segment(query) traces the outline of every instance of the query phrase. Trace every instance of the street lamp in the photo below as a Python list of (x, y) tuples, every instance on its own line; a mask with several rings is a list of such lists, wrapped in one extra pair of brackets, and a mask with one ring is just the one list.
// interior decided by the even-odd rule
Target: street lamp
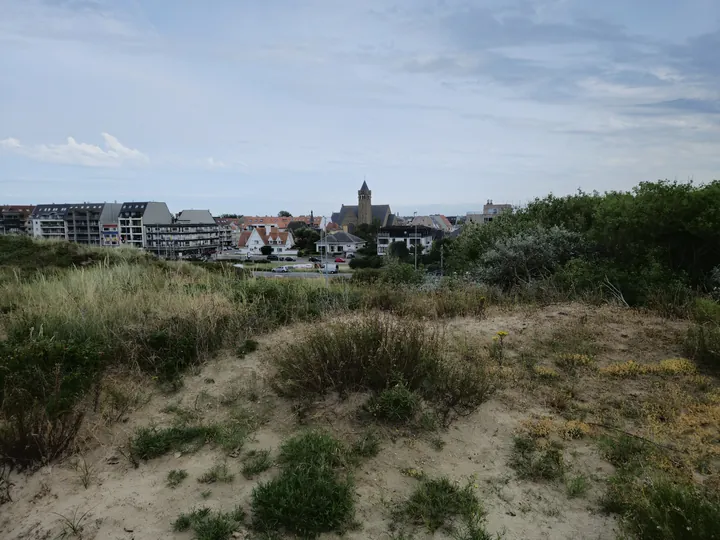
[(415, 235), (414, 256), (415, 262), (414, 260), (414, 265), (416, 271), (417, 269), (417, 250), (418, 246), (417, 227), (417, 219), (416, 221), (417, 214), (417, 210), (416, 212), (415, 210), (414, 215)]

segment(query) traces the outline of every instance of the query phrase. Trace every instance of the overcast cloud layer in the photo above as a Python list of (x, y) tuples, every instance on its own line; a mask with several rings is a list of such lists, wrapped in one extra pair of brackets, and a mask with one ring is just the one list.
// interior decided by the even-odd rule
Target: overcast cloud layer
[(365, 176), (377, 203), (389, 203), (396, 212), (443, 211), (449, 215), (480, 207), (486, 198), (517, 203), (551, 192), (562, 195), (577, 190), (628, 189), (641, 181), (663, 178), (704, 181), (720, 178), (720, 6), (716, 0), (495, 0), (366, 0), (348, 3), (335, 0), (0, 0), (0, 203), (163, 200), (175, 211), (190, 207), (245, 214), (331, 212), (342, 203), (351, 204)]

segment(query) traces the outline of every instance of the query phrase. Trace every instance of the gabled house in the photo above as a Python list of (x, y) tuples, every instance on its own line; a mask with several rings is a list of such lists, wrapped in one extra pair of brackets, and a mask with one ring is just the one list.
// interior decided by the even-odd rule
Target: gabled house
[(288, 231), (280, 231), (270, 225), (263, 227), (254, 227), (251, 231), (242, 231), (238, 244), (238, 250), (241, 254), (252, 255), (261, 255), (261, 248), (264, 246), (271, 246), (273, 254), (297, 256), (297, 249), (293, 249), (294, 243), (292, 232)]
[(355, 252), (367, 243), (363, 239), (343, 231), (339, 231), (331, 234), (328, 234), (319, 241), (315, 243), (317, 252), (324, 253), (346, 255)]

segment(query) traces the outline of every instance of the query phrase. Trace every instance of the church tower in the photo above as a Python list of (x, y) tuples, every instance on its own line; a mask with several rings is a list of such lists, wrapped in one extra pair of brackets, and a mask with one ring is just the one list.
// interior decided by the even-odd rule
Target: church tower
[(372, 224), (372, 214), (371, 191), (368, 187), (366, 182), (364, 181), (361, 188), (358, 192), (358, 224)]

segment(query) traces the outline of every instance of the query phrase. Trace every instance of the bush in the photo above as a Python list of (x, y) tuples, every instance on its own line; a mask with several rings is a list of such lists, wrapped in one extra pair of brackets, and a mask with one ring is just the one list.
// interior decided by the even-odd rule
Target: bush
[(515, 469), (521, 479), (540, 480), (556, 480), (564, 477), (565, 465), (561, 448), (551, 443), (542, 443), (531, 437), (517, 435), (514, 440), (513, 452), (510, 462), (510, 466)]
[(487, 284), (500, 286), (506, 289), (533, 281), (546, 278), (565, 263), (578, 255), (582, 248), (582, 240), (579, 234), (558, 227), (546, 228), (539, 225), (509, 237), (496, 240), (492, 247), (480, 256), (475, 272), (478, 279)]
[(693, 317), (699, 324), (712, 323), (720, 325), (720, 302), (705, 298), (696, 298), (693, 308)]
[(424, 282), (424, 272), (415, 269), (413, 265), (391, 260), (385, 264), (382, 270), (380, 282), (390, 285), (418, 285)]
[(479, 501), (473, 490), (472, 482), (462, 487), (445, 477), (436, 479), (421, 479), (421, 483), (414, 491), (408, 500), (399, 508), (398, 517), (404, 518), (416, 525), (423, 525), (432, 533), (447, 524), (449, 520), (459, 516), (467, 521), (472, 522), (481, 509)]
[(359, 268), (353, 272), (351, 279), (351, 283), (356, 284), (361, 284), (365, 285), (369, 284), (373, 284), (377, 282), (381, 279), (382, 275), (382, 270), (377, 268)]
[(439, 336), (434, 332), (427, 332), (423, 324), (419, 322), (397, 319), (390, 316), (368, 316), (352, 321), (331, 323), (312, 329), (299, 341), (273, 354), (271, 360), (278, 370), (273, 382), (280, 393), (293, 397), (302, 397), (308, 394), (323, 394), (331, 390), (343, 393), (368, 390), (381, 391), (400, 379), (405, 381), (410, 389), (418, 389), (435, 378), (439, 365), (442, 344)]
[(711, 371), (716, 372), (720, 370), (720, 325), (712, 323), (694, 325), (689, 329), (684, 345), (686, 354), (700, 365)]
[(705, 488), (682, 482), (675, 482), (665, 477), (653, 477), (639, 481), (629, 476), (617, 475), (611, 479), (610, 487), (602, 502), (606, 511), (618, 513), (622, 516), (623, 527), (636, 538), (640, 540), (703, 540), (713, 538), (720, 538), (720, 498), (717, 493)]
[(293, 438), (282, 445), (278, 461), (282, 467), (280, 475), (269, 482), (259, 484), (252, 492), (253, 528), (263, 532), (277, 532), (284, 530), (305, 538), (314, 538), (324, 532), (341, 532), (349, 526), (354, 515), (354, 501), (353, 482), (349, 475), (336, 470), (346, 462), (346, 450), (341, 444), (326, 433), (311, 431)]
[(60, 341), (39, 337), (30, 339), (23, 343), (0, 342), (0, 413), (2, 420), (0, 427), (0, 460), (13, 462), (21, 466), (27, 466), (35, 462), (51, 460), (65, 452), (74, 440), (83, 419), (83, 412), (80, 401), (91, 388), (98, 385), (104, 365), (103, 352), (90, 344), (80, 344), (70, 341)]
[(383, 390), (376, 395), (371, 397), (363, 408), (373, 417), (380, 420), (392, 423), (404, 423), (408, 422), (414, 418), (419, 409), (420, 403), (419, 395), (408, 389), (403, 383), (399, 383), (389, 388)]
[(357, 256), (349, 261), (349, 267), (354, 270), (361, 269), (377, 269), (382, 267), (383, 263), (383, 257), (374, 254), (374, 255)]
[(195, 535), (195, 540), (229, 540), (232, 536), (234, 532), (238, 530), (245, 518), (245, 513), (242, 508), (238, 507), (232, 512), (227, 513), (216, 511), (215, 513), (208, 508), (201, 508), (193, 510), (190, 514), (181, 514), (173, 524), (173, 529), (178, 532), (183, 532), (192, 529)]

